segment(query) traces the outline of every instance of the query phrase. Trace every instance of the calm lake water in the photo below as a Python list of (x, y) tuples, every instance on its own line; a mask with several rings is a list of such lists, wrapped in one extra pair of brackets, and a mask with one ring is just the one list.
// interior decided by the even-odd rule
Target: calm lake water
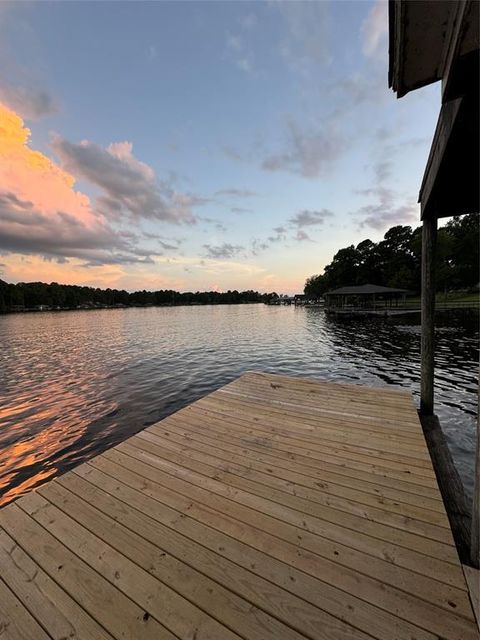
[[(224, 384), (249, 369), (374, 385), (398, 385), (412, 390), (417, 398), (419, 393), (420, 329), (417, 318), (401, 319), (338, 320), (326, 317), (322, 309), (244, 305), (110, 310), (0, 315), (0, 502), (6, 502), (79, 463)], [(472, 490), (478, 359), (478, 318), (451, 315), (440, 320), (437, 336), (436, 409), (468, 493)]]

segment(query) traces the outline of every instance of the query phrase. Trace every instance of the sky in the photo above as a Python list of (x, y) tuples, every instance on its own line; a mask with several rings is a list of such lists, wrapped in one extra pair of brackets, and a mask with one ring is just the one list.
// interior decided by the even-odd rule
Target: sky
[(301, 293), (306, 277), (322, 272), (338, 249), (368, 238), (378, 242), (389, 227), (398, 224), (419, 225), (418, 193), (440, 106), (439, 85), (432, 85), (398, 100), (388, 86), (388, 13), (386, 0), (263, 2), (193, 2), (1, 2), (0, 7), (0, 278), (10, 282), (43, 281), (138, 290), (174, 289), (184, 291), (241, 289)]

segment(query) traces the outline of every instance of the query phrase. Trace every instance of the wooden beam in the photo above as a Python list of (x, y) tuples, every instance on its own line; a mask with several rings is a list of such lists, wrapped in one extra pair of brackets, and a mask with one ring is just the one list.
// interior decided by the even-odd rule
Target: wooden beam
[(472, 58), (472, 54), (478, 58), (478, 51), (480, 47), (479, 34), (479, 5), (478, 0), (465, 0), (456, 4), (455, 11), (451, 12), (450, 19), (450, 25), (447, 29), (449, 35), (445, 43), (444, 59), (442, 75), (442, 102), (446, 102), (467, 93), (474, 77), (468, 73), (469, 62)]
[(471, 516), (466, 499), (462, 482), (453, 461), (449, 448), (437, 417), (433, 415), (420, 415), (420, 419), (439, 487), (451, 527), (458, 554), (463, 564), (469, 564), (470, 558)]
[(421, 218), (430, 217), (428, 209), (431, 209), (431, 198), (436, 184), (439, 171), (446, 153), (446, 151), (460, 108), (462, 97), (447, 103), (442, 106), (438, 120), (421, 187), (419, 197), (419, 201), (421, 204)]
[(442, 57), (441, 67), (442, 83), (442, 102), (444, 102), (447, 95), (447, 86), (449, 85), (451, 72), (456, 58), (459, 54), (461, 43), (461, 36), (465, 15), (469, 13), (470, 7), (470, 0), (460, 2), (456, 2), (449, 14), (448, 25), (445, 31), (444, 47)]
[(435, 255), (437, 231), (437, 218), (423, 220), (422, 233), (422, 277), (421, 300), (421, 397), (420, 410), (422, 415), (433, 415), (434, 403), (434, 322), (435, 300)]

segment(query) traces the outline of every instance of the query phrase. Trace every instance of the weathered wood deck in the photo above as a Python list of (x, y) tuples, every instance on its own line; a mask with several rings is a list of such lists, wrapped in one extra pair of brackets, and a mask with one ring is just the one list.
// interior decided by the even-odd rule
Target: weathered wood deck
[(412, 398), (408, 392), (327, 383), (255, 373), (248, 374), (0, 510), (0, 636), (4, 638), (42, 640), (47, 638), (215, 639), (299, 640), (303, 638), (330, 640), (435, 640), (472, 640), (478, 637), (466, 585)]

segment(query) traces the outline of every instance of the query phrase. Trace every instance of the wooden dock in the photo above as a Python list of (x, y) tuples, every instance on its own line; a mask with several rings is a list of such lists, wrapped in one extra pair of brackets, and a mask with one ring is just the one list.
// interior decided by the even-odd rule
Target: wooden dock
[(314, 640), (475, 640), (478, 636), (466, 584), (412, 397), (408, 392), (329, 383), (256, 373), (249, 373), (0, 510), (0, 638), (19, 640), (80, 639), (213, 640)]

